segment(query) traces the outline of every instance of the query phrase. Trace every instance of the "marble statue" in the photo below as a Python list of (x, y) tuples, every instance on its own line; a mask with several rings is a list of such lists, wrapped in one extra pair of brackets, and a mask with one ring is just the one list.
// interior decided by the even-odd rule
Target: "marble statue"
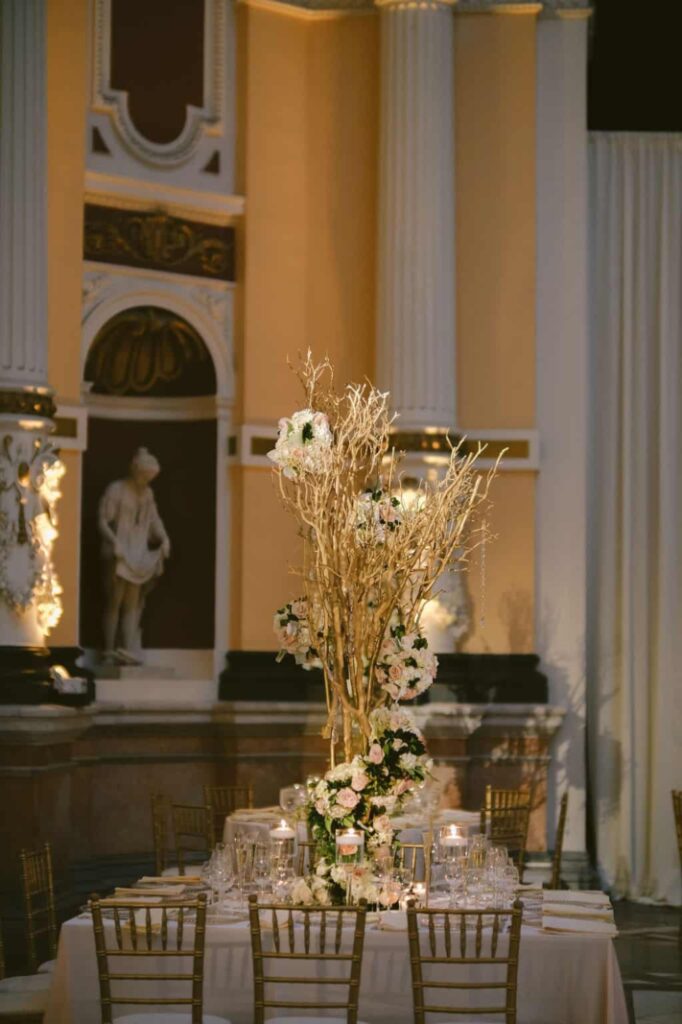
[(170, 542), (158, 510), (150, 484), (160, 471), (158, 460), (144, 447), (137, 450), (130, 464), (128, 477), (109, 483), (99, 503), (98, 524), (102, 540), (101, 550), (105, 593), (105, 604), (103, 620), (104, 640), (103, 662), (110, 664), (140, 665), (140, 622), (147, 595), (163, 572), (164, 562), (170, 555)]

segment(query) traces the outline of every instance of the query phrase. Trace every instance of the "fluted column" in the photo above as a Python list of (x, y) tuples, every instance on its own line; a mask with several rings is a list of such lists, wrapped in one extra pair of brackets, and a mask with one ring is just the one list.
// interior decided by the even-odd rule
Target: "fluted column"
[(455, 420), (455, 280), (453, 0), (376, 0), (381, 19), (381, 124), (379, 198), (377, 385), (390, 391), (393, 409), (400, 414), (398, 430), (417, 430), (429, 427), (454, 428)]
[(0, 649), (4, 660), (0, 667), (0, 683), (8, 658), (20, 676), (24, 670), (11, 653), (13, 648), (43, 648), (44, 637), (59, 614), (58, 588), (52, 568), (51, 549), (56, 532), (55, 507), (62, 468), (48, 438), (53, 426), (54, 401), (47, 385), (46, 90), (46, 0), (0, 0)]
[(46, 385), (47, 380), (46, 305), (46, 53), (45, 36), (46, 0), (0, 0), (0, 356), (1, 382), (3, 389)]

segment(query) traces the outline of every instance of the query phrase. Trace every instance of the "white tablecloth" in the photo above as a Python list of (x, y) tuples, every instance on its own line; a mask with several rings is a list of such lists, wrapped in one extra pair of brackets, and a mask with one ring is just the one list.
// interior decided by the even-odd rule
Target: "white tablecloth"
[[(611, 939), (599, 935), (547, 934), (534, 927), (523, 927), (518, 978), (518, 1024), (627, 1024), (627, 1015), (618, 965)], [(381, 931), (371, 923), (367, 928), (360, 995), (360, 1018), (370, 1024), (413, 1024), (411, 980), (406, 932)], [(209, 924), (207, 931), (203, 1012), (230, 1017), (232, 1024), (251, 1024), (253, 1012), (252, 956), (247, 922), (235, 924)], [(91, 919), (82, 916), (63, 924), (45, 1024), (100, 1024), (98, 981)]]

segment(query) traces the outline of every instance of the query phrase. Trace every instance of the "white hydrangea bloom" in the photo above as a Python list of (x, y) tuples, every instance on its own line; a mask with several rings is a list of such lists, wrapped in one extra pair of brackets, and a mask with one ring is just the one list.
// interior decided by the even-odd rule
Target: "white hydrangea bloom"
[(333, 443), (333, 437), (327, 417), (322, 413), (307, 409), (294, 412), (290, 419), (284, 418), (279, 421), (279, 433), (275, 448), (268, 453), (268, 457), (281, 468), (286, 478), (295, 479), (305, 472), (318, 473), (324, 469), (327, 463), (328, 455)]

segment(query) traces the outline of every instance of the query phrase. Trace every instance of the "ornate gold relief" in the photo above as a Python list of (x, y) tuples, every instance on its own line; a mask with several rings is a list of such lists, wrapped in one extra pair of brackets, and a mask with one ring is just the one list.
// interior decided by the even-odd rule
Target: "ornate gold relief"
[(86, 203), (84, 235), (84, 258), (93, 261), (144, 267), (229, 281), (234, 280), (234, 229), (228, 226), (209, 225), (173, 217), (162, 211), (142, 212), (118, 209)]
[(134, 307), (116, 315), (101, 328), (92, 345), (86, 362), (85, 379), (92, 384), (92, 393), (123, 396), (146, 396), (171, 397), (208, 395), (216, 393), (216, 378), (212, 359), (200, 335), (186, 320), (167, 310), (155, 307)]

